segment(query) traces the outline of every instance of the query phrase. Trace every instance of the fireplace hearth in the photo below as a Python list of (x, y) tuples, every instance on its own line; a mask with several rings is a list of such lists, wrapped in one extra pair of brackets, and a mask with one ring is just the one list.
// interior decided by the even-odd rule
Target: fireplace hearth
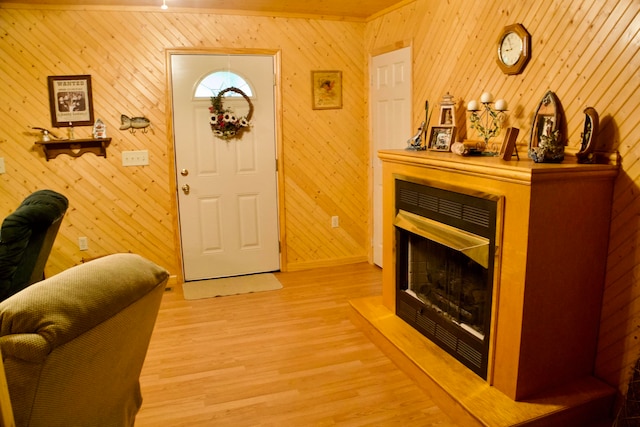
[(463, 189), (443, 189), (428, 183), (420, 183), (399, 179), (395, 181), (396, 193), (396, 216), (394, 222), (396, 233), (397, 274), (396, 311), (397, 315), (481, 377), (486, 380), (488, 362), (497, 216), (500, 197), (496, 196), (467, 194)]

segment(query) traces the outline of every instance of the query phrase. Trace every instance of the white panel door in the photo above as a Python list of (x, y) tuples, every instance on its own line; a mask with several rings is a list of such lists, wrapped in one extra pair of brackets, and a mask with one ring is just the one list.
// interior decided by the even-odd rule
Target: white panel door
[[(241, 55), (172, 54), (171, 62), (174, 137), (182, 254), (185, 280), (189, 281), (272, 271), (280, 269), (277, 193), (274, 88), (274, 60), (272, 56)], [(199, 82), (211, 72), (230, 71), (243, 77), (249, 84), (253, 93), (251, 100), (254, 107), (251, 129), (239, 138), (226, 140), (215, 137), (210, 127), (210, 98), (195, 98), (195, 90)], [(239, 116), (246, 116), (250, 106), (243, 97), (224, 97), (224, 107), (231, 107)]]
[(377, 155), (379, 149), (406, 148), (408, 139), (416, 132), (412, 131), (411, 122), (412, 67), (411, 47), (401, 49), (373, 57), (370, 73), (371, 89), (370, 97), (371, 101), (372, 139), (372, 157), (371, 161), (373, 181), (373, 234), (372, 238), (373, 252), (373, 262), (382, 268), (382, 163)]

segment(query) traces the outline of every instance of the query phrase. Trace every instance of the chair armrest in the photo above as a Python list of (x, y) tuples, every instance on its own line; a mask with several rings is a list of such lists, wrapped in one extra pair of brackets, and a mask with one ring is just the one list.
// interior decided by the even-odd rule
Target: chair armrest
[(37, 334), (14, 334), (0, 337), (0, 346), (4, 358), (16, 358), (27, 362), (40, 363), (44, 361), (52, 349), (48, 342), (41, 336)]

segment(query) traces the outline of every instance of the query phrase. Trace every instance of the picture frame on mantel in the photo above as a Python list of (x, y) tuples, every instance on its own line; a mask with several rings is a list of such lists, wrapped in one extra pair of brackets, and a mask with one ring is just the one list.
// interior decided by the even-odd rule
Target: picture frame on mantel
[(509, 127), (506, 131), (504, 140), (501, 145), (500, 150), (498, 154), (502, 160), (510, 160), (515, 152), (517, 158), (519, 161), (519, 156), (516, 149), (516, 141), (519, 133), (519, 129), (514, 127)]
[(439, 151), (449, 151), (452, 143), (455, 137), (456, 127), (452, 126), (438, 126), (432, 128), (428, 145), (428, 150)]
[(93, 126), (94, 120), (92, 97), (91, 75), (69, 75), (67, 76), (49, 76), (48, 80), (49, 98), (52, 126), (57, 127)]
[(335, 109), (341, 109), (343, 105), (342, 94), (342, 71), (331, 70), (327, 71), (311, 71), (312, 91), (312, 107), (314, 110)]

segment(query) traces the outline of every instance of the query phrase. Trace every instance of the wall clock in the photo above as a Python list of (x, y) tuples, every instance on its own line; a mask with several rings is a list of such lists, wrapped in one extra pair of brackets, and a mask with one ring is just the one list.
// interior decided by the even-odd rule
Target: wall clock
[(497, 62), (501, 69), (505, 74), (512, 75), (518, 74), (523, 71), (530, 59), (531, 55), (531, 36), (522, 24), (513, 24), (504, 28), (500, 34), (497, 44)]

